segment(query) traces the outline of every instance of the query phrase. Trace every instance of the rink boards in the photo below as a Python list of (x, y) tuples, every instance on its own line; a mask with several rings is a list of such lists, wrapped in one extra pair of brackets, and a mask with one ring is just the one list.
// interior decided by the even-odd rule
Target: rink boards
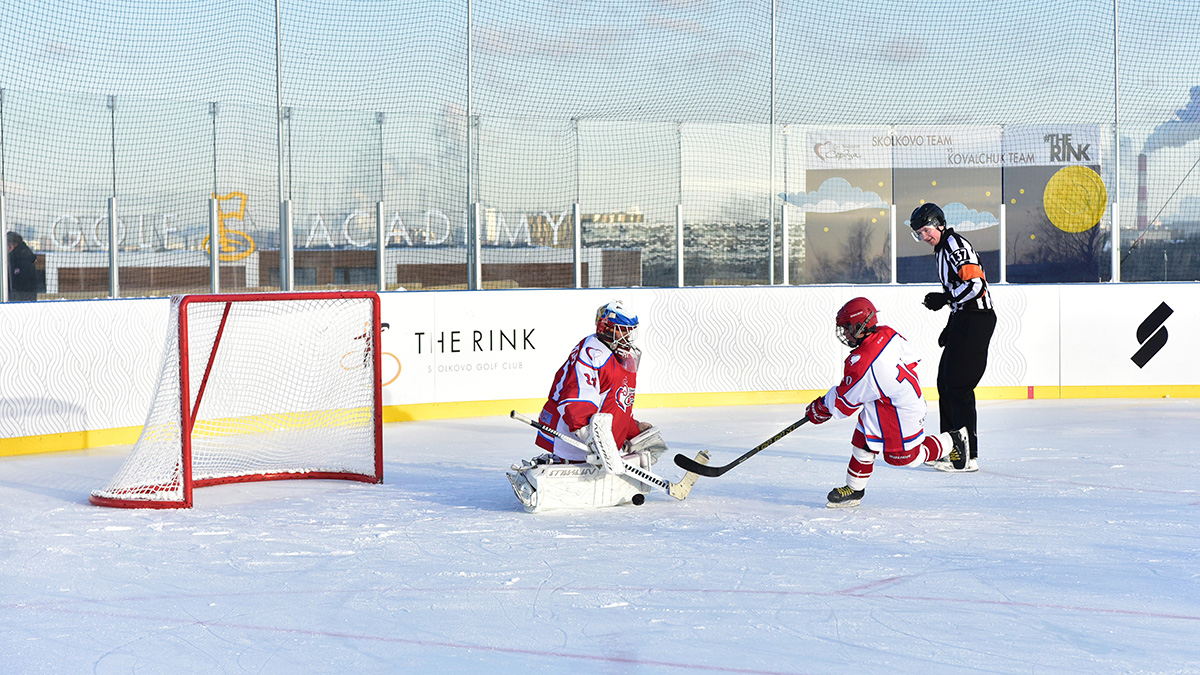
[[(862, 294), (878, 306), (880, 320), (911, 340), (923, 359), (918, 369), (927, 398), (935, 400), (940, 334), (948, 311), (930, 312), (919, 303), (932, 286), (895, 286), (743, 287), (656, 289), (435, 291), (382, 293), (385, 421), (506, 414), (512, 408), (534, 413), (541, 406), (555, 371), (576, 343), (592, 331), (596, 307), (612, 299), (622, 299), (641, 317), (638, 343), (643, 351), (637, 386), (638, 407), (657, 407), (805, 402), (837, 381), (847, 349), (834, 338), (833, 315), (845, 301)], [(1194, 283), (991, 287), (999, 318), (986, 373), (977, 393), (981, 399), (1200, 396), (1200, 366), (1184, 339), (1200, 329), (1200, 296)], [(136, 439), (157, 382), (167, 328), (168, 299), (131, 299), (0, 304), (0, 455), (129, 443)]]

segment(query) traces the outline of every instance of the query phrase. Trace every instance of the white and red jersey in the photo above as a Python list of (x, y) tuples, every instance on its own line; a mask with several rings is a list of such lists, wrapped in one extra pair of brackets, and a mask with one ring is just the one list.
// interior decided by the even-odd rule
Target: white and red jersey
[[(593, 414), (603, 412), (613, 415), (612, 431), (617, 448), (622, 448), (627, 440), (638, 434), (638, 424), (633, 417), (638, 353), (635, 349), (626, 359), (620, 359), (594, 334), (578, 343), (556, 375), (539, 419), (545, 425), (563, 433), (574, 435), (575, 431), (588, 424)], [(587, 457), (584, 451), (566, 442), (540, 431), (535, 442), (538, 446), (570, 461), (582, 461)]]
[(919, 360), (906, 340), (892, 328), (881, 325), (846, 357), (842, 381), (825, 394), (824, 401), (834, 418), (845, 418), (857, 412), (859, 416), (855, 436), (856, 443), (860, 434), (867, 450), (894, 452), (913, 449), (924, 440), (924, 425), (927, 408), (916, 371)]

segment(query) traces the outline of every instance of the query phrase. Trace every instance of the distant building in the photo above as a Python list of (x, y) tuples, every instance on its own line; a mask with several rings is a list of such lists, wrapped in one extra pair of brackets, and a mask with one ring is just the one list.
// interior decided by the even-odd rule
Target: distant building
[[(526, 215), (532, 245), (538, 246), (565, 247), (573, 246), (573, 227), (569, 216), (556, 220), (552, 217), (545, 215), (550, 211), (540, 211), (537, 215)], [(590, 212), (580, 213), (581, 226), (633, 224), (645, 223), (645, 216), (639, 211), (629, 211), (627, 212)]]
[(594, 224), (609, 224), (632, 223), (639, 223), (644, 222), (644, 214), (637, 212), (612, 212), (608, 213), (585, 213), (581, 214), (581, 220), (583, 225)]

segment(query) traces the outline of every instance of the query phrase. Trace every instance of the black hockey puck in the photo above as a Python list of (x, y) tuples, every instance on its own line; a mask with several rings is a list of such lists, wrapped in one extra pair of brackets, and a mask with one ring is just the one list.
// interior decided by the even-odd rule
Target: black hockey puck
[(637, 506), (644, 504), (645, 500), (645, 495), (639, 493), (634, 495), (631, 499), (632, 503)]

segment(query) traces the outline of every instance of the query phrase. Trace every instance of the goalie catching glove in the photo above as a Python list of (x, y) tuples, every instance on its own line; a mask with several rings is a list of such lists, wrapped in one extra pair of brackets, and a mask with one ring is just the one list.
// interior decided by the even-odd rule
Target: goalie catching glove
[(832, 415), (829, 410), (824, 401), (824, 396), (817, 398), (808, 405), (806, 412), (807, 416), (810, 421), (815, 424), (821, 424), (831, 419)]

